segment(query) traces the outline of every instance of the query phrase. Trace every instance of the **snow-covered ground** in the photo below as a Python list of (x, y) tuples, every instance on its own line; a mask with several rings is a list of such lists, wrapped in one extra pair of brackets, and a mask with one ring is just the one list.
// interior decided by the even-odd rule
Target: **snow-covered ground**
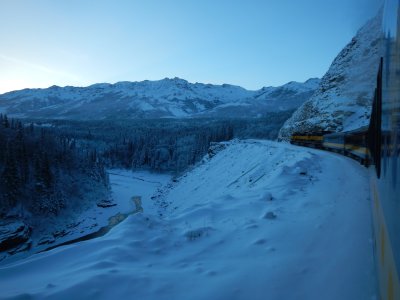
[[(108, 207), (99, 207), (94, 200), (90, 206), (84, 207), (77, 212), (71, 214), (64, 217), (57, 216), (47, 219), (45, 224), (35, 228), (30, 239), (32, 246), (29, 250), (10, 255), (6, 252), (0, 253), (0, 262), (4, 259), (8, 262), (15, 261), (20, 259), (45, 250), (51, 248), (80, 239), (85, 238), (102, 231), (106, 227), (111, 227), (116, 224), (116, 220), (120, 221), (126, 216), (136, 212), (136, 206), (132, 198), (136, 196), (141, 197), (142, 203), (142, 208), (149, 212), (153, 213), (157, 210), (150, 198), (153, 194), (167, 184), (171, 179), (171, 175), (157, 173), (146, 171), (137, 171), (133, 172), (126, 170), (113, 169), (108, 170), (112, 191), (111, 202), (98, 201), (97, 203), (112, 205)], [(16, 223), (12, 226), (17, 226), (21, 223)]]
[(146, 171), (137, 171), (133, 172), (128, 170), (120, 170), (109, 170), (110, 181), (112, 188), (112, 197), (118, 204), (116, 209), (120, 212), (128, 212), (135, 208), (134, 204), (131, 199), (133, 196), (141, 196), (143, 210), (147, 213), (152, 214), (156, 214), (157, 208), (151, 198), (155, 193), (169, 183), (171, 179), (171, 175), (167, 174), (168, 173), (163, 174)]
[[(376, 294), (372, 250), (369, 190), (366, 170), (354, 161), (334, 154), (272, 142), (254, 141), (231, 141), (211, 159), (207, 159), (178, 180), (159, 190), (151, 197), (143, 201), (144, 213), (130, 216), (103, 237), (62, 247), (9, 264), (0, 266), (0, 299), (228, 299), (373, 299)], [(138, 194), (133, 183), (130, 191), (131, 176), (127, 171), (126, 177), (120, 176), (117, 188), (124, 191), (121, 196), (126, 197)]]

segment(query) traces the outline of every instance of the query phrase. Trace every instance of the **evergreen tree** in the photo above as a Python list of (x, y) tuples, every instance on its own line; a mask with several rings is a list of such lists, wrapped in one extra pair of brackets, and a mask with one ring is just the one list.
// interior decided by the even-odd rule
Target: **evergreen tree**
[(4, 193), (5, 203), (10, 207), (14, 207), (17, 203), (19, 193), (19, 189), (21, 185), (21, 181), (18, 173), (16, 160), (12, 150), (8, 146), (7, 153), (4, 169), (2, 173), (2, 180), (5, 192)]

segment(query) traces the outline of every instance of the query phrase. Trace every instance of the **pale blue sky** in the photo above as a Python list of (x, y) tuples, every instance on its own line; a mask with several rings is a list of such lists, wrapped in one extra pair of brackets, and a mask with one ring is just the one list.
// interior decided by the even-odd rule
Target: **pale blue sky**
[(0, 93), (27, 87), (47, 87), (54, 84), (83, 86), (99, 82), (155, 80), (177, 76), (193, 82), (238, 84), (248, 89), (258, 89), (263, 86), (280, 85), (292, 80), (303, 81), (311, 77), (320, 77), (325, 73), (333, 59), (372, 13), (371, 7), (376, 8), (380, 0), (141, 0), (0, 0)]

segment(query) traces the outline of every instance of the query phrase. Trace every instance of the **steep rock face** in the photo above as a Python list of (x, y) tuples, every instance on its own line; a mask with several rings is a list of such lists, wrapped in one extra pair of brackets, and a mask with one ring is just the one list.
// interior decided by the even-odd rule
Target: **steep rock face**
[(287, 140), (294, 131), (306, 132), (319, 130), (344, 131), (355, 129), (367, 125), (369, 121), (374, 90), (375, 89), (377, 72), (382, 49), (381, 46), (382, 39), (381, 34), (381, 14), (370, 20), (358, 31), (356, 35), (338, 55), (334, 60), (330, 68), (321, 81), (319, 86), (313, 96), (307, 101), (303, 103), (290, 119), (286, 121), (279, 134), (279, 139), (283, 140)]
[(254, 117), (269, 111), (296, 109), (313, 94), (319, 83), (320, 79), (310, 79), (304, 83), (292, 82), (279, 87), (266, 87), (256, 91), (250, 91), (240, 87), (226, 84), (218, 85), (195, 83), (190, 83), (180, 78), (166, 79), (156, 81), (128, 82), (119, 82), (115, 84), (97, 84), (86, 87), (61, 87), (55, 86), (45, 89), (28, 89), (6, 93), (0, 96), (0, 111), (16, 117), (76, 119), (134, 118), (183, 117)]

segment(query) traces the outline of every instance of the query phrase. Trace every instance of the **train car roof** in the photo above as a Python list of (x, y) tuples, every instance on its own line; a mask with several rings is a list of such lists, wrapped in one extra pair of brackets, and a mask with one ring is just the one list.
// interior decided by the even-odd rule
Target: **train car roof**
[(322, 130), (320, 131), (316, 131), (300, 132), (294, 132), (293, 131), (292, 136), (298, 135), (302, 136), (300, 135), (323, 135), (332, 133), (332, 131), (326, 131)]
[(353, 130), (348, 131), (334, 132), (327, 134), (328, 136), (332, 136), (348, 134), (353, 134), (365, 132), (368, 130), (368, 126), (364, 126)]

